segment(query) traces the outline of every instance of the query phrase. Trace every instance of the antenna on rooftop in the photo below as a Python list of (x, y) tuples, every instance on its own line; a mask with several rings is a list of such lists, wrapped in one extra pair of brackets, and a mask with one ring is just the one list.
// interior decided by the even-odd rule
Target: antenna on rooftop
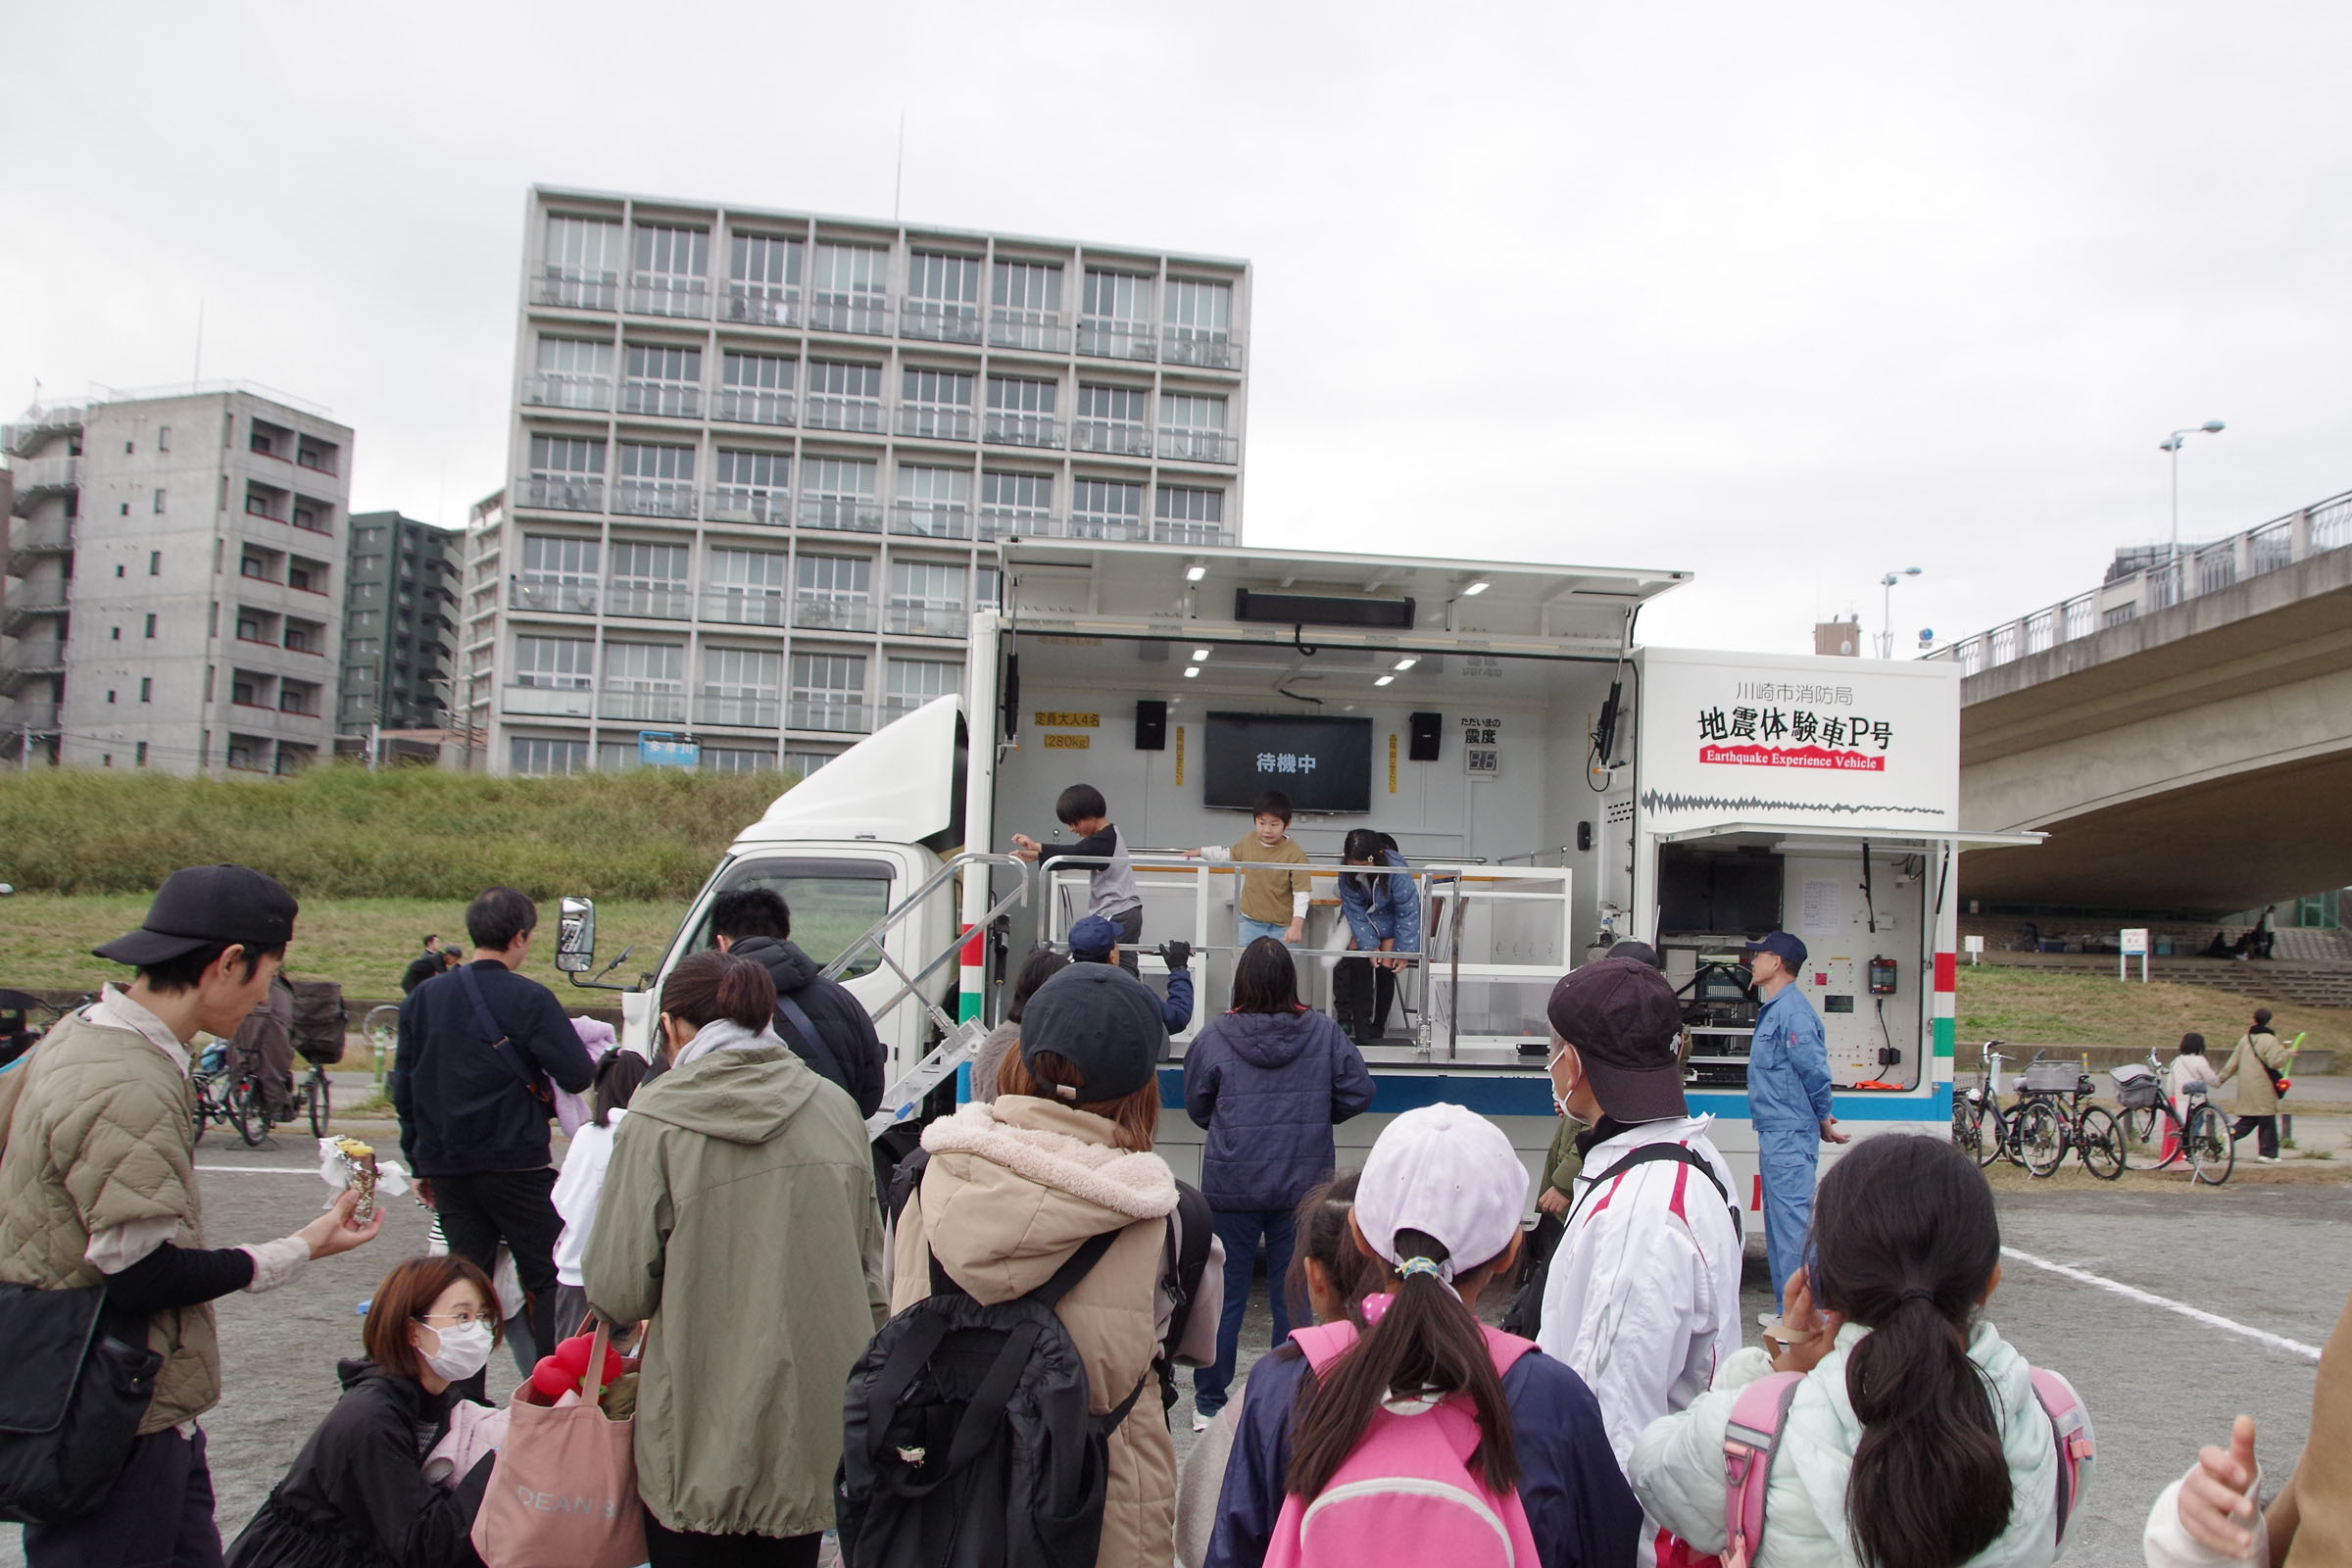
[(897, 158), (894, 179), (893, 222), (897, 223), (900, 220), (903, 183), (906, 114), (902, 108), (899, 125)]

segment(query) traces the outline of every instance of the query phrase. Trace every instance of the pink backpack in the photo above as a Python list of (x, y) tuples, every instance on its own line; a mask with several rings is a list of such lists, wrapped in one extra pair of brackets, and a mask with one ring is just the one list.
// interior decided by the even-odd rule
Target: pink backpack
[[(1729, 1545), (1720, 1560), (1724, 1568), (1750, 1568), (1760, 1550), (1764, 1533), (1766, 1493), (1780, 1430), (1805, 1373), (1775, 1373), (1744, 1387), (1735, 1401), (1726, 1435), (1726, 1533)], [(2057, 1541), (2063, 1541), (2069, 1518), (2094, 1466), (2095, 1446), (2085, 1407), (2071, 1384), (2059, 1373), (2036, 1367), (2029, 1369), (2036, 1397), (2050, 1423), (2059, 1461), (2056, 1524)]]
[[(1347, 1568), (1401, 1560), (1454, 1568), (1536, 1568), (1539, 1557), (1525, 1510), (1516, 1490), (1495, 1495), (1468, 1466), (1481, 1437), (1473, 1405), (1458, 1395), (1417, 1415), (1378, 1410), (1362, 1438), (1324, 1489), (1312, 1499), (1287, 1494), (1265, 1559), (1266, 1568)], [(1357, 1341), (1354, 1324), (1345, 1321), (1297, 1331), (1292, 1335), (1319, 1378)], [(1497, 1375), (1505, 1374), (1535, 1344), (1482, 1325)]]

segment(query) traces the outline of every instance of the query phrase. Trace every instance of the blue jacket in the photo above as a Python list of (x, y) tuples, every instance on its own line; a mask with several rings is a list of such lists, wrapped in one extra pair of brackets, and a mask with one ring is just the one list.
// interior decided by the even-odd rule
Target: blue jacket
[[(1619, 1468), (1594, 1396), (1573, 1370), (1536, 1350), (1521, 1357), (1502, 1380), (1521, 1475), (1519, 1490), (1543, 1568), (1630, 1568), (1636, 1561), (1642, 1512)], [(1289, 1347), (1259, 1359), (1250, 1376), (1220, 1495), (1205, 1568), (1260, 1568), (1285, 1498), (1293, 1410), (1308, 1362)], [(1397, 1559), (1409, 1559), (1409, 1544), (1403, 1544)]]
[(1758, 1131), (1813, 1128), (1834, 1112), (1823, 1024), (1794, 982), (1760, 1007), (1750, 1050), (1747, 1079), (1751, 1122)]
[(454, 970), (426, 981), (410, 994), (400, 1007), (397, 1054), (388, 1084), (400, 1124), (402, 1150), (415, 1176), (424, 1177), (546, 1169), (551, 1163), (549, 1125), (553, 1107), (525, 1088), (524, 1079), (582, 1094), (594, 1076), (590, 1057), (552, 991), (491, 959), (468, 964), (493, 1022), (508, 1042), (493, 1053), (470, 1004), (463, 973)]
[(1289, 1210), (1337, 1167), (1332, 1127), (1369, 1107), (1374, 1095), (1371, 1077), (1358, 1049), (1327, 1015), (1303, 1009), (1290, 1014), (1225, 1013), (1209, 1021), (1190, 1047), (1184, 1064), (1185, 1106), (1193, 1121), (1209, 1132), (1202, 1154), (1200, 1187), (1212, 1209), (1232, 1211)]
[(1160, 1006), (1165, 1031), (1172, 1037), (1187, 1027), (1191, 1021), (1195, 1004), (1193, 980), (1189, 969), (1175, 969), (1167, 974), (1167, 994)]
[(1421, 951), (1420, 916), (1417, 894), (1403, 856), (1383, 851), (1383, 863), (1396, 869), (1386, 872), (1352, 869), (1344, 870), (1339, 878), (1341, 909), (1350, 928), (1358, 951), (1377, 951), (1384, 940), (1394, 939), (1394, 951), (1408, 953)]

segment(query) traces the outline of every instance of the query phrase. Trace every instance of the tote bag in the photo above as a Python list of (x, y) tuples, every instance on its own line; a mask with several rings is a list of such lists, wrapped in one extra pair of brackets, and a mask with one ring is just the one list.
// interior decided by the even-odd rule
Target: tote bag
[(633, 1455), (633, 1421), (612, 1419), (603, 1408), (604, 1390), (592, 1385), (607, 1356), (608, 1329), (598, 1322), (578, 1404), (554, 1407), (525, 1380), (512, 1396), (507, 1435), (471, 1531), (471, 1544), (488, 1568), (634, 1568), (648, 1559)]

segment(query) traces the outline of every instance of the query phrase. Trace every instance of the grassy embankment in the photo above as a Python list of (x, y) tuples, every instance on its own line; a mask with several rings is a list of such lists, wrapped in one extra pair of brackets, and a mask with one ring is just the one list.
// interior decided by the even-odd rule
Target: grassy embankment
[[(2107, 976), (1962, 964), (1958, 972), (1957, 1054), (1961, 1071), (1973, 1070), (1975, 1045), (1988, 1038), (2034, 1045), (2157, 1046), (2161, 1057), (2169, 1058), (2183, 1032), (2203, 1033), (2215, 1054), (2225, 1054), (2245, 1029), (2261, 1000), (2200, 986), (2119, 981)], [(2335, 1048), (2339, 1061), (2352, 1060), (2352, 1011), (2272, 1004), (2281, 1037), (2307, 1032), (2306, 1048)]]

